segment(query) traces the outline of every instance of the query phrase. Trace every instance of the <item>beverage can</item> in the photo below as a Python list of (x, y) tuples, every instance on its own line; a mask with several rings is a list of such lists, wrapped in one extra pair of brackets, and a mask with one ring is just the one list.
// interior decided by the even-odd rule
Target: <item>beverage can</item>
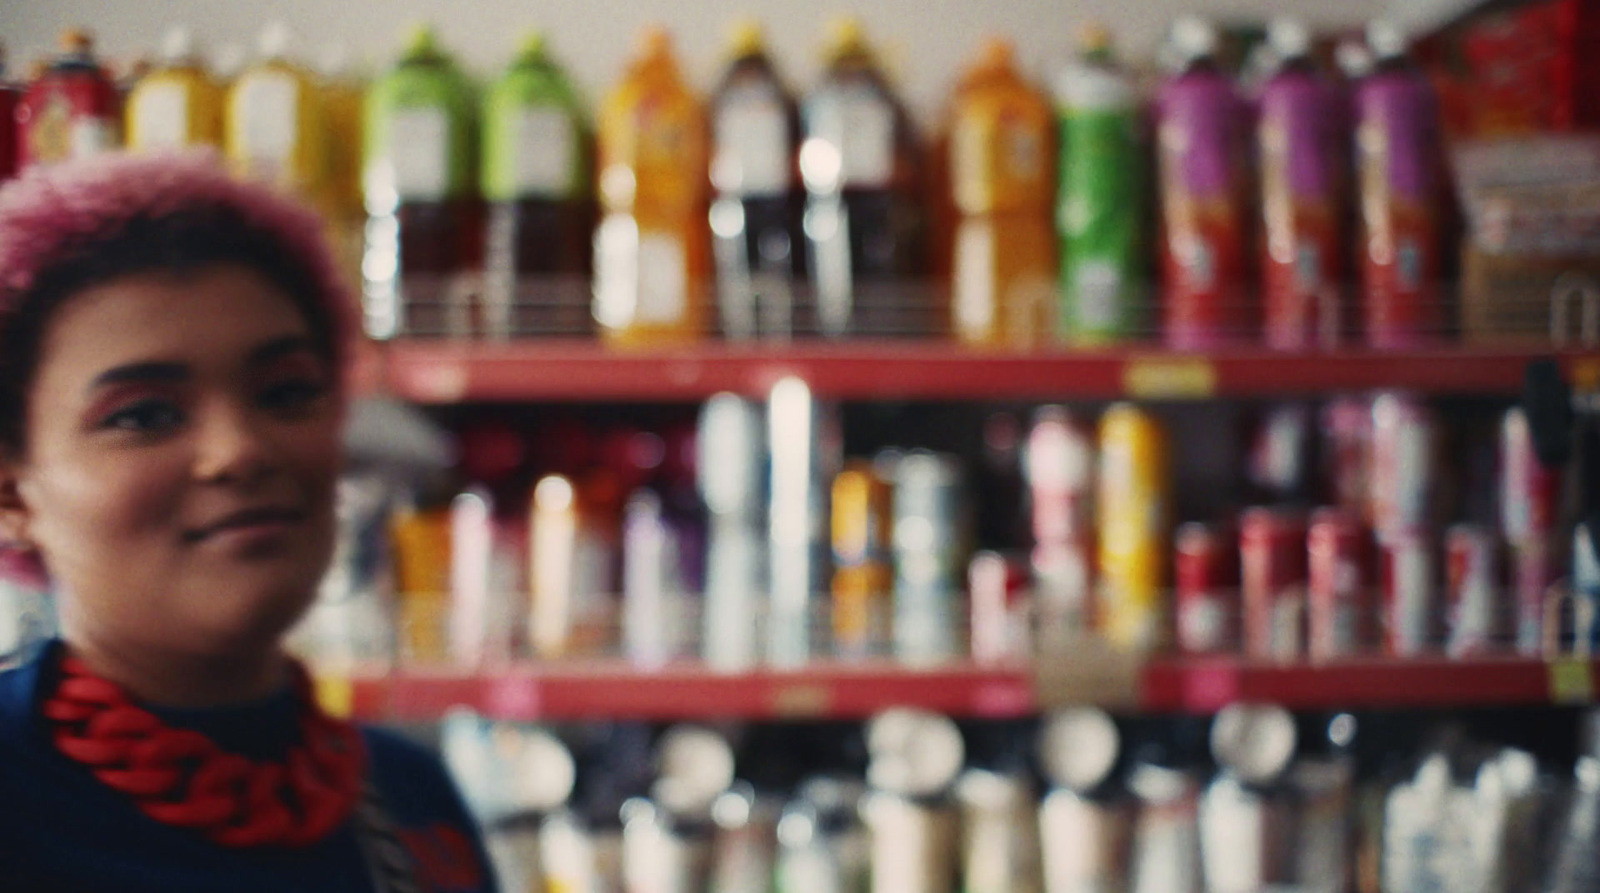
[(892, 569), (890, 563), (890, 508), (893, 488), (877, 474), (870, 462), (852, 461), (834, 478), (832, 490), (832, 533), (834, 572), (832, 580), (834, 648), (839, 654), (853, 658), (888, 653), (891, 622)]
[(1446, 648), (1451, 657), (1463, 657), (1502, 650), (1511, 641), (1510, 622), (1514, 613), (1503, 597), (1506, 590), (1500, 573), (1499, 542), (1492, 530), (1482, 525), (1460, 524), (1447, 529), (1445, 543), (1445, 610), (1448, 633)]
[(961, 804), (961, 836), (962, 892), (967, 893), (1041, 893), (1039, 831), (1034, 816), (1036, 796), (1028, 783), (1020, 776), (975, 769), (965, 773), (957, 783), (957, 794)]
[(1436, 640), (1439, 608), (1437, 594), (1437, 561), (1432, 538), (1426, 529), (1407, 528), (1391, 532), (1381, 543), (1382, 565), (1382, 610), (1385, 650), (1391, 656), (1406, 657), (1419, 655), (1432, 649)]
[(1098, 800), (1067, 789), (1058, 789), (1050, 792), (1040, 805), (1039, 820), (1045, 893), (1085, 893), (1089, 891), (1118, 891), (1127, 889), (1129, 848), (1133, 819), (1129, 804), (1116, 800)]
[(1372, 424), (1373, 418), (1370, 401), (1354, 397), (1337, 397), (1322, 408), (1321, 423), (1324, 488), (1328, 501), (1334, 506), (1353, 513), (1363, 520), (1367, 520), (1370, 503), (1370, 488)]
[(1037, 411), (1027, 440), (1025, 462), (1035, 542), (1056, 544), (1081, 539), (1092, 532), (1094, 523), (1095, 447), (1093, 430), (1063, 407), (1047, 406)]
[(953, 659), (957, 654), (958, 601), (964, 584), (960, 578), (965, 561), (964, 485), (961, 467), (954, 457), (923, 451), (913, 451), (897, 464), (892, 501), (893, 529), (892, 537), (895, 574), (893, 632), (894, 652), (900, 660), (922, 663)]
[(1397, 393), (1385, 393), (1374, 399), (1372, 406), (1372, 465), (1369, 486), (1373, 526), (1381, 540), (1403, 529), (1425, 526), (1430, 522), (1436, 474), (1435, 449), (1436, 424), (1433, 413), (1417, 398)]
[(985, 551), (975, 554), (968, 568), (970, 613), (971, 657), (979, 664), (997, 664), (1027, 660), (1031, 653), (1030, 626), (1032, 612), (1031, 579), (1027, 562), (1017, 556)]
[(1342, 893), (1350, 888), (1354, 855), (1352, 809), (1355, 796), (1353, 767), (1345, 760), (1301, 757), (1290, 770), (1289, 780), (1296, 797), (1292, 820), (1294, 845), (1292, 882), (1302, 889)]
[(1554, 548), (1551, 543), (1535, 541), (1510, 545), (1512, 598), (1514, 602), (1516, 651), (1519, 655), (1531, 657), (1542, 655), (1544, 645), (1545, 605), (1550, 586), (1557, 580), (1559, 573), (1553, 552)]
[(1207, 787), (1199, 803), (1199, 832), (1205, 888), (1210, 893), (1254, 893), (1289, 881), (1292, 816), (1288, 803), (1283, 795), (1246, 784), (1232, 773), (1223, 773)]
[(1313, 515), (1307, 541), (1308, 567), (1308, 607), (1307, 622), (1310, 657), (1314, 660), (1328, 660), (1353, 656), (1368, 647), (1372, 638), (1370, 632), (1374, 609), (1372, 602), (1372, 561), (1370, 535), (1357, 516), (1339, 509), (1323, 509)]
[(1033, 549), (1030, 561), (1034, 583), (1034, 596), (1040, 631), (1079, 632), (1088, 630), (1094, 620), (1095, 548), (1092, 540), (1075, 540), (1056, 545), (1041, 543)]
[(659, 668), (670, 660), (682, 656), (691, 634), (685, 620), (693, 615), (690, 593), (697, 589), (689, 578), (688, 553), (690, 545), (665, 515), (660, 494), (643, 487), (630, 496), (624, 508), (622, 535), (622, 626), (624, 654), (635, 666), (646, 669)]
[(817, 596), (824, 594), (827, 577), (830, 484), (841, 463), (837, 417), (832, 407), (815, 399), (807, 383), (792, 376), (778, 381), (770, 391), (767, 415), (768, 441), (771, 454), (768, 511), (768, 536), (769, 608), (766, 615), (768, 661), (779, 666), (791, 667), (806, 663), (815, 649), (811, 627)]
[(1499, 466), (1501, 533), (1507, 543), (1518, 544), (1548, 540), (1558, 519), (1560, 473), (1539, 462), (1526, 413), (1521, 407), (1514, 407), (1506, 411), (1501, 423)]
[(1177, 640), (1179, 649), (1190, 654), (1224, 653), (1239, 647), (1240, 579), (1238, 542), (1231, 528), (1222, 525), (1191, 522), (1177, 528), (1175, 561)]
[(1130, 404), (1117, 404), (1107, 410), (1100, 421), (1097, 499), (1100, 523), (1098, 540), (1100, 601), (1097, 607), (1099, 625), (1114, 645), (1138, 651), (1162, 646), (1169, 639), (1170, 607), (1165, 598), (1166, 564), (1169, 557), (1170, 473), (1167, 436), (1162, 425), (1151, 413)]
[(956, 893), (958, 888), (959, 834), (957, 813), (949, 807), (898, 794), (874, 790), (863, 803), (862, 812), (871, 835), (870, 893)]
[(1247, 656), (1266, 659), (1291, 660), (1304, 656), (1307, 570), (1307, 528), (1304, 516), (1289, 510), (1257, 507), (1247, 510), (1241, 518), (1240, 531), (1244, 651)]
[(1154, 764), (1142, 764), (1130, 773), (1129, 786), (1138, 798), (1139, 806), (1132, 838), (1129, 862), (1130, 890), (1134, 893), (1199, 893), (1204, 889), (1198, 816), (1198, 791), (1194, 779), (1182, 770)]
[(1300, 403), (1290, 403), (1270, 407), (1257, 419), (1252, 432), (1247, 463), (1247, 478), (1253, 489), (1265, 500), (1286, 501), (1305, 496), (1311, 481), (1311, 448), (1313, 437), (1313, 418), (1310, 405)]

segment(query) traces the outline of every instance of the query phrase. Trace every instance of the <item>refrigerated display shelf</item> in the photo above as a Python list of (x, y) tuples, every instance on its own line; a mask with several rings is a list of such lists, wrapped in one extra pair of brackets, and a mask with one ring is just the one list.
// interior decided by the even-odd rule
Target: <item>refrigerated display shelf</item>
[[(804, 378), (818, 396), (830, 399), (1205, 399), (1217, 397), (1262, 397), (1392, 388), (1435, 394), (1512, 395), (1520, 392), (1527, 363), (1550, 351), (1453, 347), (1401, 352), (1350, 350), (1293, 355), (1250, 348), (1202, 355), (1130, 348), (1111, 351), (1011, 353), (978, 350), (944, 342), (815, 342), (735, 344), (716, 342), (674, 348), (618, 351), (588, 340), (552, 339), (504, 342), (398, 340), (382, 346), (382, 379), (397, 396), (430, 405), (475, 401), (697, 401), (722, 391), (761, 397), (784, 375)], [(1600, 351), (1559, 353), (1570, 374), (1583, 381), (1600, 377)]]
[(1586, 659), (1362, 659), (1322, 665), (1275, 665), (1228, 658), (1169, 658), (1146, 663), (1123, 685), (1107, 684), (1105, 675), (1085, 686), (1070, 684), (1073, 669), (1045, 675), (1030, 667), (983, 667), (964, 665), (925, 670), (886, 665), (828, 664), (801, 670), (720, 674), (689, 663), (645, 672), (621, 663), (521, 664), (502, 670), (466, 673), (414, 670), (320, 675), (320, 690), (331, 709), (361, 719), (379, 721), (432, 721), (458, 705), (500, 719), (559, 721), (603, 720), (862, 719), (893, 706), (917, 707), (959, 717), (1006, 719), (1025, 717), (1047, 709), (1085, 702), (1149, 713), (1210, 713), (1234, 702), (1271, 703), (1291, 709), (1400, 709), (1593, 703), (1599, 664)]

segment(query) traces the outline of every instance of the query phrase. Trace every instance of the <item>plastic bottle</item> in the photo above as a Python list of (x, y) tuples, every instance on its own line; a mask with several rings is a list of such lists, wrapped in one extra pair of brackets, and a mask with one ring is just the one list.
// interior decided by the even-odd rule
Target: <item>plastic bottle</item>
[(1260, 98), (1257, 134), (1261, 174), (1261, 280), (1265, 342), (1272, 349), (1292, 351), (1335, 345), (1343, 329), (1344, 235), (1346, 182), (1345, 146), (1348, 112), (1341, 90), (1319, 70), (1310, 56), (1310, 35), (1302, 22), (1281, 18), (1272, 22), (1267, 39), (1278, 61), (1278, 69), (1264, 84)]
[(708, 306), (704, 295), (709, 268), (709, 236), (706, 220), (707, 139), (705, 114), (700, 101), (683, 79), (667, 31), (658, 27), (647, 30), (626, 76), (603, 103), (599, 126), (599, 187), (602, 218), (595, 237), (595, 316), (605, 340), (616, 347), (639, 347), (699, 340), (707, 329)]
[(17, 156), (18, 144), (16, 114), (21, 95), (21, 89), (7, 77), (4, 48), (0, 45), (0, 182), (14, 176), (17, 170)]
[(925, 273), (923, 210), (916, 138), (909, 117), (894, 95), (855, 19), (837, 21), (823, 79), (802, 105), (804, 139), (800, 155), (800, 170), (808, 195), (805, 218), (811, 281), (816, 294), (818, 327), (825, 336), (863, 335), (923, 335), (938, 328), (935, 301), (914, 281)]
[(469, 276), (476, 272), (482, 253), (482, 207), (477, 192), (477, 138), (476, 101), (471, 85), (437, 43), (431, 28), (416, 29), (396, 65), (374, 83), (366, 99), (365, 150), (362, 179), (368, 221), (364, 264), (367, 331), (375, 337), (405, 335), (466, 337), (475, 331)]
[(17, 143), (17, 169), (22, 169), (33, 163), (48, 163), (86, 157), (115, 147), (120, 143), (121, 104), (115, 84), (95, 56), (92, 36), (80, 29), (68, 29), (60, 35), (61, 52), (27, 88), (16, 109)]
[(1144, 253), (1144, 182), (1142, 115), (1135, 86), (1116, 62), (1108, 30), (1096, 24), (1082, 33), (1079, 59), (1063, 73), (1056, 90), (1060, 119), (1060, 185), (1057, 222), (1061, 238), (1061, 291), (1060, 334), (1072, 346), (1090, 346), (1126, 341), (1142, 333), (1146, 318), (1147, 287)]
[(1012, 44), (991, 37), (957, 89), (951, 112), (951, 187), (959, 219), (954, 232), (952, 278), (952, 327), (959, 340), (979, 345), (1031, 346), (1048, 331), (1054, 293), (1055, 251), (1052, 215), (1054, 139), (1052, 110), (1048, 99), (1017, 73)]
[(592, 130), (583, 113), (580, 98), (547, 50), (543, 34), (533, 33), (525, 38), (507, 71), (488, 89), (483, 100), (484, 131), (482, 189), (489, 208), (485, 261), (485, 309), (490, 336), (586, 334), (592, 327), (589, 294), (595, 211), (592, 184)]
[(129, 96), (126, 111), (127, 142), (130, 149), (139, 150), (174, 148), (193, 145), (220, 145), (224, 93), (206, 71), (197, 54), (192, 36), (187, 28), (177, 27), (168, 32), (163, 41), (158, 67), (137, 82)]
[(350, 63), (347, 49), (342, 44), (330, 47), (320, 60), (321, 96), (325, 112), (328, 137), (328, 173), (326, 197), (331, 238), (340, 264), (352, 283), (360, 283), (366, 217), (362, 200), (361, 173), (364, 127), (365, 80)]
[(1244, 107), (1232, 83), (1214, 63), (1218, 37), (1211, 24), (1189, 16), (1175, 23), (1173, 37), (1181, 63), (1180, 73), (1162, 86), (1158, 100), (1158, 165), (1161, 181), (1163, 300), (1164, 339), (1172, 348), (1202, 350), (1247, 340), (1254, 335), (1254, 314), (1248, 297), (1249, 193), (1245, 164), (1248, 134)]
[(719, 315), (723, 334), (732, 339), (766, 336), (785, 337), (792, 333), (794, 317), (794, 284), (805, 272), (804, 236), (801, 225), (804, 203), (798, 172), (799, 121), (795, 101), (770, 61), (759, 26), (747, 21), (736, 27), (729, 52), (730, 60), (712, 99), (712, 147), (711, 180), (714, 196), (710, 218), (717, 271)]
[(241, 72), (233, 81), (227, 97), (224, 118), (224, 151), (238, 173), (267, 181), (314, 201), (323, 201), (327, 175), (327, 130), (316, 78), (287, 54), (292, 37), (287, 27), (278, 22), (265, 28), (260, 39), (261, 59)]
[(1391, 24), (1375, 21), (1368, 29), (1368, 44), (1376, 60), (1375, 72), (1358, 85), (1356, 96), (1356, 145), (1362, 227), (1361, 242), (1362, 321), (1367, 345), (1381, 348), (1403, 348), (1440, 337), (1443, 325), (1444, 309), (1440, 289), (1441, 246), (1439, 113), (1436, 96), (1427, 78), (1408, 61), (1404, 36)]

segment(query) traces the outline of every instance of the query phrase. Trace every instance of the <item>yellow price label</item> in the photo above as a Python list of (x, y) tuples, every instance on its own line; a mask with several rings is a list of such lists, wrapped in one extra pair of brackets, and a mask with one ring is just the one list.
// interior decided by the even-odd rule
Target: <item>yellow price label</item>
[(1591, 704), (1595, 698), (1594, 678), (1591, 664), (1587, 659), (1577, 658), (1559, 658), (1551, 661), (1548, 666), (1552, 702), (1559, 704)]
[(823, 715), (831, 708), (833, 698), (829, 686), (822, 684), (795, 683), (780, 685), (773, 695), (773, 710), (776, 715), (786, 717), (811, 717)]
[(1574, 360), (1570, 366), (1572, 384), (1575, 391), (1579, 393), (1587, 393), (1600, 391), (1600, 357), (1591, 357)]
[(1140, 399), (1200, 399), (1214, 397), (1217, 387), (1217, 374), (1214, 364), (1206, 358), (1138, 358), (1127, 361), (1124, 371), (1124, 389), (1129, 396)]
[(340, 718), (349, 718), (353, 709), (353, 684), (349, 678), (340, 676), (317, 676), (314, 686), (316, 700), (329, 715)]

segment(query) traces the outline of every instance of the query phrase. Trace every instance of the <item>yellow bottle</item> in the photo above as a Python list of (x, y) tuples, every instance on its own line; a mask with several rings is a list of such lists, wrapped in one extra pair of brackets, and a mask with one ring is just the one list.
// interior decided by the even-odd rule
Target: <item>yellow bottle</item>
[(277, 185), (327, 209), (327, 132), (319, 86), (311, 73), (288, 57), (289, 31), (279, 23), (265, 29), (260, 46), (263, 59), (244, 70), (233, 82), (227, 98), (224, 135), (225, 153), (237, 172)]
[(198, 145), (219, 146), (222, 140), (223, 90), (210, 76), (200, 61), (188, 28), (177, 27), (164, 37), (160, 61), (156, 68), (137, 81), (127, 101), (125, 126), (129, 148), (135, 150), (156, 150)]
[(959, 340), (985, 346), (1029, 347), (1044, 340), (1050, 331), (1056, 269), (1054, 222), (1054, 114), (1049, 100), (1017, 73), (1012, 46), (1002, 39), (990, 38), (956, 90), (950, 110), (950, 186), (957, 218), (953, 241), (952, 276), (952, 327)]
[(602, 220), (595, 236), (595, 315), (606, 343), (629, 348), (695, 341), (704, 335), (709, 317), (706, 290), (710, 259), (707, 202), (708, 135), (704, 107), (683, 80), (665, 30), (649, 29), (626, 76), (604, 101), (599, 118), (599, 186)]
[(449, 643), (446, 635), (450, 604), (451, 522), (448, 501), (441, 504), (427, 504), (404, 508), (397, 512), (391, 522), (390, 529), (395, 568), (398, 609), (399, 637), (403, 656), (406, 660), (424, 663), (438, 663), (449, 659)]
[(360, 266), (364, 245), (365, 212), (360, 181), (364, 140), (364, 104), (366, 85), (349, 64), (344, 48), (338, 45), (321, 60), (321, 99), (325, 117), (327, 138), (327, 161), (326, 200), (332, 237), (341, 269), (353, 285), (361, 282)]
[(1099, 435), (1100, 452), (1097, 508), (1099, 515), (1099, 626), (1108, 641), (1127, 650), (1144, 651), (1162, 648), (1167, 643), (1170, 611), (1165, 589), (1171, 506), (1169, 446), (1162, 424), (1148, 412), (1128, 403), (1111, 406), (1100, 420)]

